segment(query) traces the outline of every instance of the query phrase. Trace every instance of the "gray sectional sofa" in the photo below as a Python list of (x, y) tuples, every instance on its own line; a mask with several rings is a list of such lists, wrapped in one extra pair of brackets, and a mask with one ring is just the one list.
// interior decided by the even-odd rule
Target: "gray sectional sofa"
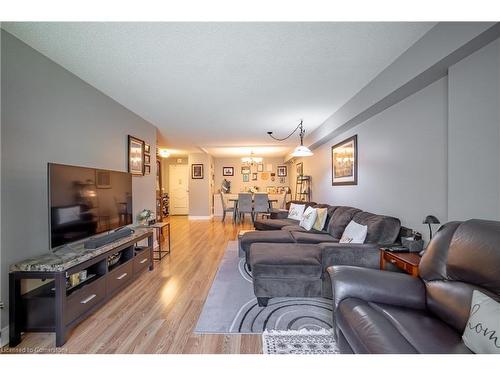
[[(254, 280), (254, 291), (260, 305), (266, 305), (269, 298), (290, 296), (297, 297), (332, 297), (330, 280), (326, 270), (332, 265), (352, 265), (373, 268), (379, 268), (379, 246), (395, 243), (398, 238), (401, 226), (398, 218), (369, 213), (353, 207), (320, 205), (311, 204), (315, 207), (328, 207), (328, 215), (325, 227), (320, 231), (307, 231), (298, 225), (298, 222), (280, 216), (269, 219), (257, 220), (255, 224), (257, 231), (244, 234), (241, 239), (241, 246), (245, 254), (247, 263), (252, 272)], [(368, 227), (367, 237), (364, 244), (342, 244), (338, 242), (346, 227), (351, 220)]]

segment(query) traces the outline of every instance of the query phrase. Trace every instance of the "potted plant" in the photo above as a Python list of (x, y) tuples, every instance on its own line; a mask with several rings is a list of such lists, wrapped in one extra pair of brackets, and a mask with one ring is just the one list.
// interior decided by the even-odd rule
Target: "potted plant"
[(154, 217), (154, 215), (152, 211), (148, 209), (144, 209), (138, 213), (137, 217), (137, 221), (142, 225), (148, 225), (149, 221)]

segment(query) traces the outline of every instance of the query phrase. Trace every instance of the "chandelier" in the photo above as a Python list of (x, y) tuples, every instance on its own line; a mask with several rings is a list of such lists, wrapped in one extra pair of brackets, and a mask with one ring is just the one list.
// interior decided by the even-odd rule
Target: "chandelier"
[(248, 157), (245, 157), (241, 158), (242, 163), (249, 166), (252, 166), (256, 164), (260, 164), (263, 162), (263, 158), (261, 157), (255, 157), (253, 152), (250, 153), (252, 154)]
[(292, 153), (292, 156), (297, 157), (301, 157), (312, 156), (313, 154), (311, 150), (307, 147), (303, 145), (303, 138), (305, 134), (305, 131), (303, 127), (303, 121), (301, 120), (298, 126), (287, 136), (283, 138), (279, 138), (272, 136), (273, 132), (271, 131), (267, 132), (268, 135), (272, 138), (278, 141), (283, 141), (289, 138), (298, 130), (300, 130), (299, 133), (300, 141), (300, 145), (297, 146)]

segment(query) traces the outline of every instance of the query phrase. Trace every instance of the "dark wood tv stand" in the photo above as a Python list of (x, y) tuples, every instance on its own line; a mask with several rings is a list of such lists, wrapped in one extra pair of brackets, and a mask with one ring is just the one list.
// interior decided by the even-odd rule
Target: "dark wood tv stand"
[[(136, 229), (134, 234), (94, 250), (85, 250), (82, 243), (81, 248), (63, 249), (21, 262), (11, 266), (9, 277), (9, 344), (12, 348), (21, 342), (21, 332), (56, 332), (56, 346), (62, 346), (66, 341), (69, 333), (74, 327), (107, 302), (116, 294), (126, 288), (146, 269), (153, 270), (153, 231), (146, 229)], [(22, 279), (54, 280), (24, 294), (21, 293), (21, 283)], [(83, 270), (87, 270), (87, 279), (73, 286), (67, 285), (67, 278)], [(121, 252), (120, 260), (114, 266), (108, 266), (109, 256)], [(137, 247), (138, 242), (147, 239), (147, 246)]]

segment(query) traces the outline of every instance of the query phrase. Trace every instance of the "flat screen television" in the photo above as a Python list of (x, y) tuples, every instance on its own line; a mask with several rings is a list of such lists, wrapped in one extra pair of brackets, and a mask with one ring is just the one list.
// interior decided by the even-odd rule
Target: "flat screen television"
[(50, 245), (52, 249), (102, 233), (114, 230), (132, 223), (132, 177), (129, 173), (100, 169), (48, 163), (49, 221), (50, 232), (49, 237)]

